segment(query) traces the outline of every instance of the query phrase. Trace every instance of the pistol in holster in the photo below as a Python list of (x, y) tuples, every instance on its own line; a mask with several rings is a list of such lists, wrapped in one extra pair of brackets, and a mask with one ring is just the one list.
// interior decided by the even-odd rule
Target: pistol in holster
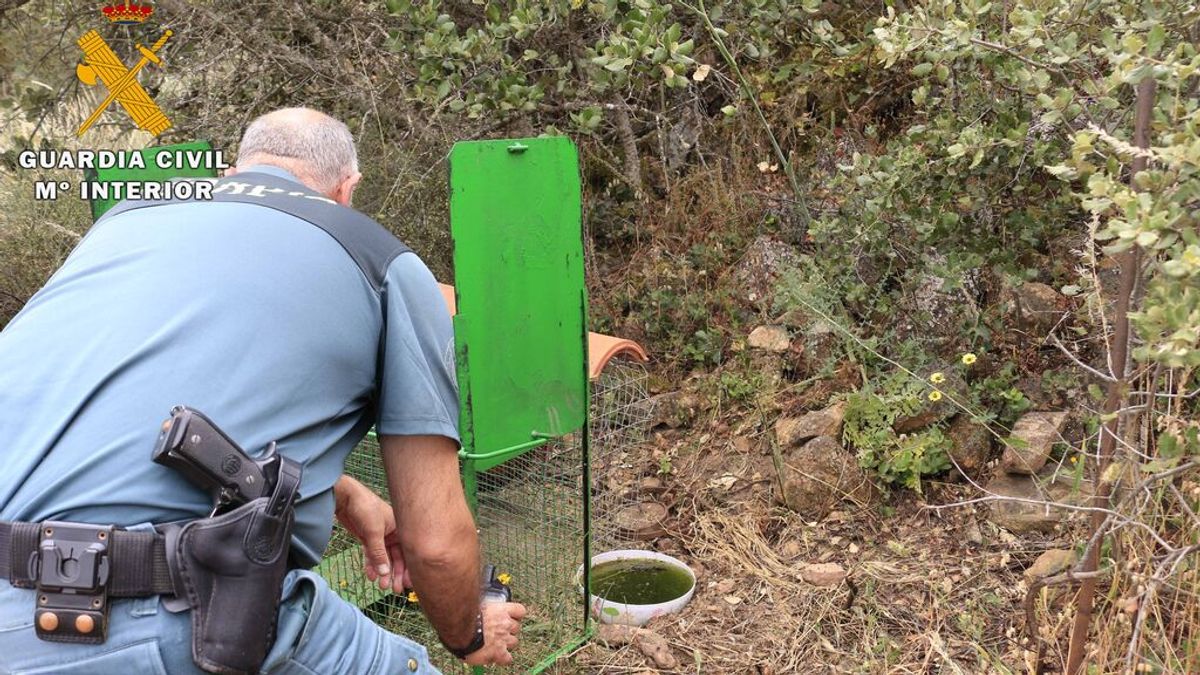
[(153, 453), (153, 461), (175, 469), (214, 497), (211, 516), (165, 529), (167, 560), (177, 594), (192, 608), (192, 652), (194, 663), (207, 672), (235, 675), (258, 672), (273, 641), (283, 579), (287, 572), (294, 510), (302, 475), (302, 465), (279, 454), (272, 442), (259, 459), (253, 459), (201, 412), (182, 406), (173, 409), (160, 434)]

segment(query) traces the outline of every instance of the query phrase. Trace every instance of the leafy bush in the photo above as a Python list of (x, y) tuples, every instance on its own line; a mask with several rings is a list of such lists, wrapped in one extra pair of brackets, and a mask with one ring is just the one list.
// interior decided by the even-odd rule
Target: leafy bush
[(877, 383), (869, 383), (860, 390), (847, 396), (843, 434), (844, 441), (856, 450), (860, 466), (870, 471), (884, 483), (895, 484), (920, 491), (922, 478), (948, 470), (951, 465), (948, 453), (950, 441), (939, 428), (933, 427), (908, 434), (897, 434), (892, 427), (898, 419), (918, 414), (927, 404), (929, 388), (905, 373), (897, 373)]

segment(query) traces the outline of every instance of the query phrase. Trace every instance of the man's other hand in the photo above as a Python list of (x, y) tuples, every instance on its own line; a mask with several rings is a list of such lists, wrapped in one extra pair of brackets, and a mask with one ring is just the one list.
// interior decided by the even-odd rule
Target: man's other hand
[(485, 640), (484, 646), (466, 657), (465, 662), (473, 666), (496, 665), (509, 665), (513, 663), (513, 657), (509, 651), (517, 646), (521, 620), (526, 616), (526, 608), (520, 603), (486, 602), (481, 605)]
[(344, 474), (335, 485), (335, 514), (340, 524), (348, 530), (363, 546), (365, 575), (382, 589), (400, 593), (412, 585), (396, 533), (396, 523), (392, 506), (358, 481)]

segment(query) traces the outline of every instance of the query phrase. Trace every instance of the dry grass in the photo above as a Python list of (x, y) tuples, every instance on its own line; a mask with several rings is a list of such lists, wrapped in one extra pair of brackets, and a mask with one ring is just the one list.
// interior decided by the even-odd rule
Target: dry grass
[[(1073, 612), (1073, 583), (1030, 589), (1023, 573), (1045, 549), (1082, 547), (1082, 514), (1076, 514), (1054, 533), (1017, 537), (988, 523), (977, 505), (934, 511), (925, 504), (952, 503), (977, 496), (974, 488), (961, 484), (931, 484), (924, 500), (908, 493), (891, 496), (896, 509), (836, 512), (821, 523), (806, 523), (795, 514), (771, 505), (771, 481), (762, 479), (770, 458), (732, 454), (712, 440), (696, 451), (681, 450), (663, 498), (674, 510), (670, 537), (656, 542), (657, 547), (687, 560), (698, 572), (698, 590), (688, 609), (649, 625), (669, 641), (681, 665), (675, 672), (780, 674), (785, 673), (977, 673), (1062, 672)], [(1167, 559), (1156, 536), (1174, 542), (1196, 542), (1198, 533), (1165, 498), (1166, 488), (1155, 509), (1138, 511), (1147, 528), (1124, 528), (1116, 539), (1116, 574), (1103, 581), (1088, 659), (1091, 673), (1197, 673), (1197, 575), (1186, 554)], [(574, 663), (582, 672), (623, 673), (654, 669), (636, 647), (609, 648), (593, 643), (576, 655)], [(821, 589), (804, 582), (798, 573), (806, 563), (837, 562), (849, 572), (847, 584)], [(1026, 595), (1031, 599), (1039, 641), (1027, 638)], [(738, 478), (730, 489), (711, 480), (727, 471)]]
[[(629, 452), (634, 481), (665, 454), (675, 461), (661, 500), (672, 508), (669, 537), (655, 541), (655, 547), (687, 560), (699, 578), (695, 599), (681, 614), (656, 620), (650, 627), (668, 639), (680, 664), (677, 672), (750, 673), (968, 673), (1061, 672), (1073, 612), (1071, 583), (1038, 589), (1031, 595), (1040, 643), (1028, 640), (1025, 604), (1029, 586), (1022, 573), (1046, 549), (1081, 549), (1083, 514), (1077, 513), (1053, 533), (1015, 536), (989, 523), (981, 505), (930, 511), (926, 505), (956, 503), (979, 495), (974, 487), (960, 483), (929, 483), (924, 498), (901, 492), (867, 510), (836, 512), (820, 523), (809, 523), (774, 503), (771, 458), (754, 449), (739, 453), (726, 432), (734, 425), (739, 433), (755, 428), (728, 415), (701, 421), (689, 431), (669, 431)], [(1150, 557), (1148, 531), (1125, 529), (1120, 536), (1123, 566), (1117, 580), (1104, 588), (1089, 661), (1097, 673), (1126, 673), (1134, 620), (1127, 597), (1146, 592), (1146, 580), (1163, 559)], [(1181, 571), (1141, 605), (1144, 618), (1134, 663), (1154, 663), (1149, 672), (1195, 672), (1192, 626), (1196, 625), (1195, 575), (1180, 558)], [(573, 663), (583, 672), (613, 673), (640, 672), (653, 667), (636, 647), (609, 648), (593, 643), (576, 655)], [(839, 563), (850, 573), (846, 585), (818, 589), (800, 579), (802, 566), (821, 562)], [(1175, 541), (1195, 540), (1195, 532), (1181, 531), (1178, 509), (1166, 508), (1158, 524), (1144, 511), (1141, 518)], [(731, 487), (713, 479), (727, 474), (737, 477)]]

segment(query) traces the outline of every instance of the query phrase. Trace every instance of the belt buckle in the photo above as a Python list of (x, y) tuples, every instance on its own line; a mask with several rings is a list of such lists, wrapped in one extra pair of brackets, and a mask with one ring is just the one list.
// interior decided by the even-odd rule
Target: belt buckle
[(39, 553), (29, 576), (36, 579), (37, 599), (35, 622), (37, 636), (43, 640), (78, 643), (101, 644), (106, 640), (109, 608), (107, 588), (110, 576), (109, 551), (114, 527), (53, 521), (46, 521), (40, 527)]

